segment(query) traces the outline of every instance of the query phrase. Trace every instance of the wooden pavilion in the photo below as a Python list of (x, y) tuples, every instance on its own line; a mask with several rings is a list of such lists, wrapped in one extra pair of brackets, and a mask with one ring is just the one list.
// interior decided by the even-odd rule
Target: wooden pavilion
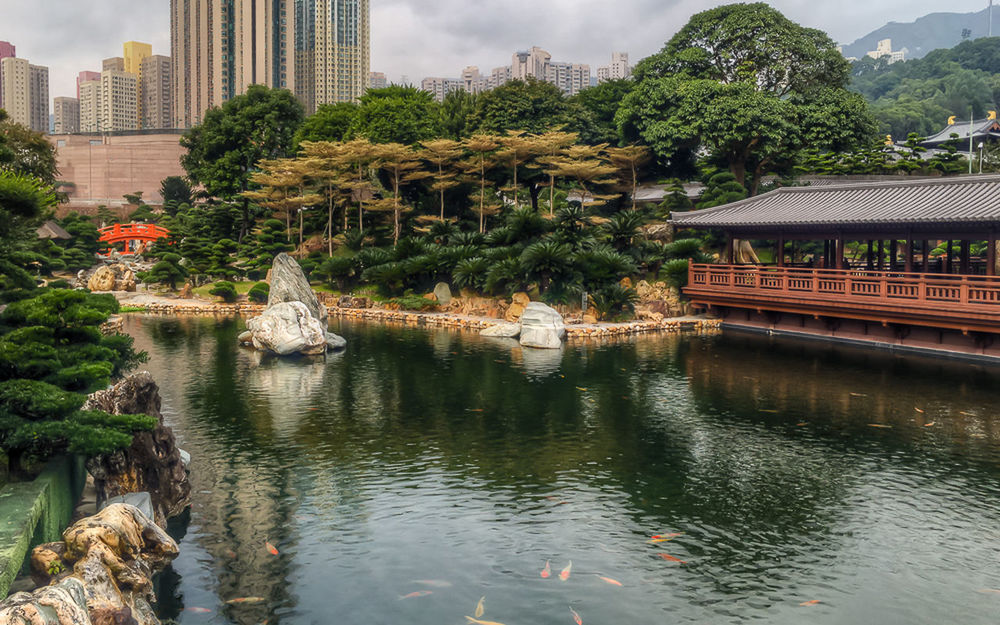
[[(722, 315), (729, 326), (878, 343), (896, 348), (928, 349), (1000, 358), (1000, 308), (1000, 279), (997, 264), (997, 238), (1000, 231), (1000, 174), (933, 179), (785, 188), (724, 206), (672, 215), (675, 228), (709, 230), (726, 237), (721, 264), (691, 264), (686, 294), (697, 305)], [(741, 264), (749, 240), (765, 259), (768, 247), (774, 250), (772, 263)]]

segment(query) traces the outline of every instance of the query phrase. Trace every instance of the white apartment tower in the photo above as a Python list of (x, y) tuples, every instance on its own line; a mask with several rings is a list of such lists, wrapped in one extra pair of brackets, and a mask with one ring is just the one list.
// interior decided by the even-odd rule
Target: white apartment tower
[(613, 52), (610, 65), (598, 67), (597, 72), (598, 83), (602, 83), (611, 80), (619, 80), (627, 78), (631, 75), (631, 68), (629, 64), (629, 57), (628, 53), (622, 52)]
[(100, 132), (101, 88), (101, 80), (93, 80), (80, 83), (80, 132), (87, 133)]
[(0, 60), (0, 73), (2, 73), (2, 90), (4, 94), (4, 108), (12, 121), (30, 128), (38, 132), (49, 133), (49, 79), (47, 67), (30, 64), (28, 60), (14, 57), (7, 57)]
[(551, 60), (551, 55), (546, 51), (534, 45), (529, 51), (521, 51), (517, 52), (512, 55), (511, 71), (511, 79), (525, 80), (529, 77), (533, 77), (539, 80), (546, 80), (546, 69)]
[(127, 131), (139, 129), (138, 105), (138, 78), (135, 74), (114, 69), (101, 72), (98, 124), (98, 130), (102, 132), (111, 131)]

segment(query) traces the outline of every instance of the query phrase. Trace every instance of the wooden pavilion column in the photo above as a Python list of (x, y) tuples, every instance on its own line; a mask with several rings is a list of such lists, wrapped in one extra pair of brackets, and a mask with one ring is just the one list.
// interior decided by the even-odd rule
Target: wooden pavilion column
[(835, 268), (840, 269), (845, 269), (844, 264), (844, 255), (845, 248), (843, 235), (839, 233), (835, 243), (836, 247)]
[(987, 262), (986, 275), (991, 276), (996, 275), (996, 234), (991, 231), (988, 236), (987, 247)]
[(785, 243), (784, 234), (778, 236), (776, 253), (777, 263), (778, 267), (785, 267)]
[(969, 275), (971, 271), (970, 265), (971, 255), (971, 241), (964, 239), (960, 241), (960, 273), (964, 275)]
[(953, 245), (953, 241), (949, 238), (946, 245), (946, 257), (944, 269), (944, 273), (948, 274), (952, 274), (952, 265)]
[(883, 271), (884, 265), (884, 240), (880, 239), (878, 242), (878, 256), (876, 265), (878, 271)]
[(870, 239), (867, 242), (867, 261), (866, 265), (868, 270), (870, 271), (874, 269), (874, 241)]
[(726, 250), (725, 255), (727, 264), (736, 264), (734, 250), (734, 240), (732, 234), (726, 231)]
[(926, 274), (929, 270), (929, 255), (930, 249), (929, 244), (929, 240), (925, 239), (922, 242), (922, 272)]
[(889, 260), (888, 267), (889, 271), (895, 271), (896, 267), (898, 251), (898, 240), (894, 238), (890, 240), (889, 251)]
[(906, 241), (905, 259), (904, 268), (905, 272), (909, 273), (913, 273), (913, 246), (914, 242), (912, 236), (908, 234)]

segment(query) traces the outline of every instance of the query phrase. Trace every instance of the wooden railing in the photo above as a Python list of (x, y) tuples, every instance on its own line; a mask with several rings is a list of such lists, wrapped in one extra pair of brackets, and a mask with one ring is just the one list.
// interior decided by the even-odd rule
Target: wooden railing
[(689, 280), (684, 292), (695, 300), (710, 303), (716, 298), (751, 308), (768, 309), (768, 303), (796, 303), (820, 309), (841, 309), (868, 310), (874, 314), (888, 311), (921, 316), (956, 318), (968, 315), (978, 320), (992, 320), (1000, 327), (1000, 277), (992, 276), (929, 274), (852, 269), (846, 270), (792, 268), (745, 265), (692, 264), (689, 268)]

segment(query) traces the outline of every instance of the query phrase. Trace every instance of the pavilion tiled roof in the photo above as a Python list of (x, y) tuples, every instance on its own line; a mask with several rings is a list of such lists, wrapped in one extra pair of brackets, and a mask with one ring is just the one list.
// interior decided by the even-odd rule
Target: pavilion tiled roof
[(1000, 224), (1000, 175), (976, 175), (906, 181), (857, 183), (816, 187), (788, 187), (726, 205), (696, 211), (672, 213), (672, 223), (678, 227), (725, 229), (813, 228), (835, 228), (856, 230), (872, 226), (918, 226), (934, 224), (965, 225)]
[(973, 142), (989, 137), (1000, 137), (1000, 123), (996, 120), (985, 119), (972, 121), (958, 122), (943, 129), (937, 133), (928, 137), (921, 142), (922, 146), (929, 147), (938, 146), (954, 139), (951, 135), (957, 134), (958, 152), (964, 152), (968, 147), (970, 130), (973, 136)]

